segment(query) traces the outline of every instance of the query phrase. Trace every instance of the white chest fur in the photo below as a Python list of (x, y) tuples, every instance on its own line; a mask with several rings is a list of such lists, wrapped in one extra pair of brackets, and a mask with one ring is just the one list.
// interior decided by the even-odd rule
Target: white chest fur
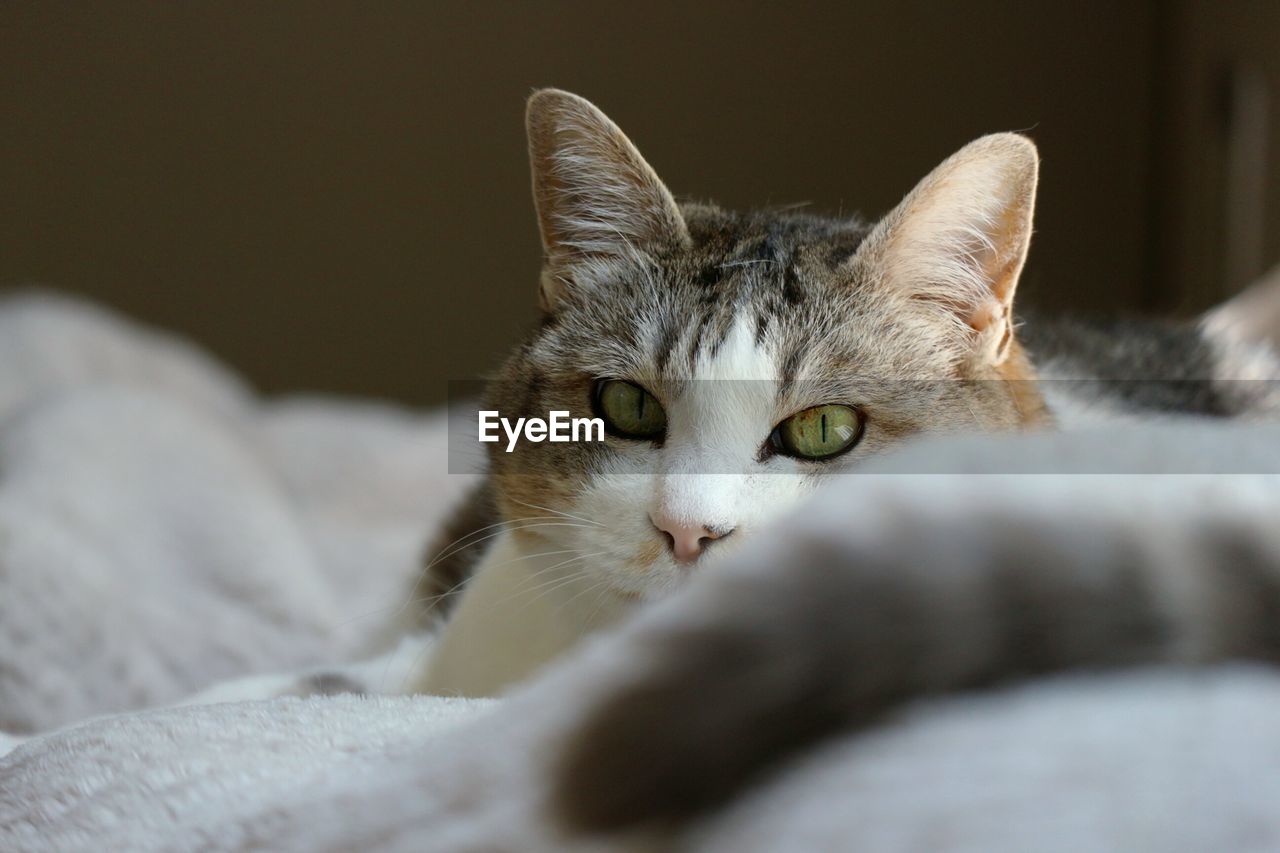
[(468, 585), (457, 608), (436, 643), (415, 691), (439, 695), (490, 696), (525, 678), (581, 640), (587, 633), (615, 622), (627, 609), (625, 603), (611, 595), (603, 604), (601, 591), (595, 588), (599, 575), (578, 563), (567, 569), (558, 566), (566, 561), (563, 553), (538, 554), (538, 547), (505, 533), (494, 542)]

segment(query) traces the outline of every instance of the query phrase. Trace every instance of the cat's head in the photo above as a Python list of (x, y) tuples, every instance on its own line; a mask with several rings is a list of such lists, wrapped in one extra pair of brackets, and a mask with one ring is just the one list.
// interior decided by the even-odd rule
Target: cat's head
[(530, 526), (527, 531), (604, 572), (603, 585), (624, 596), (649, 597), (672, 589), (701, 560), (726, 551), (819, 483), (914, 432), (1014, 428), (1044, 421), (1043, 404), (1027, 382), (1031, 371), (1014, 337), (1011, 304), (1031, 235), (1038, 160), (1034, 145), (1021, 135), (997, 134), (977, 140), (943, 162), (877, 225), (769, 210), (741, 215), (703, 204), (678, 204), (627, 137), (594, 105), (565, 91), (535, 92), (526, 113), (534, 192), (545, 255), (540, 294), (543, 320), (537, 332), (511, 357), (490, 394), (503, 417), (545, 417), (551, 409), (604, 418), (610, 431), (604, 443), (523, 443), (492, 456), (499, 506), (508, 521), (552, 512), (578, 517), (558, 527)]

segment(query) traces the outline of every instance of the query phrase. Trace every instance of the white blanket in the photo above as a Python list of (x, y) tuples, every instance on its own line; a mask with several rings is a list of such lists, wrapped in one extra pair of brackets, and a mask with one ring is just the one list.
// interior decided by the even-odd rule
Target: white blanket
[[(869, 735), (836, 739), (806, 754), (723, 810), (669, 836), (596, 839), (563, 836), (545, 806), (558, 746), (587, 708), (633, 669), (642, 633), (696, 614), (699, 598), (715, 594), (715, 572), (692, 590), (584, 649), (499, 704), (415, 697), (324, 697), (163, 709), (96, 718), (16, 745), (0, 759), (0, 850), (551, 850), (682, 846), (710, 850), (1280, 850), (1279, 677), (1264, 668), (1078, 676), (923, 705)], [(28, 297), (0, 305), (0, 729), (40, 732), (93, 715), (165, 704), (226, 677), (359, 658), (374, 644), (385, 614), (400, 606), (428, 529), (466, 480), (446, 475), (441, 422), (382, 407), (320, 402), (262, 403), (199, 353), (81, 306)], [(1280, 518), (1277, 476), (1021, 476), (850, 476), (829, 492), (852, 560), (861, 548), (890, 547), (877, 519), (918, 506), (934, 531), (965, 524), (970, 507), (1001, 508), (1007, 529), (1047, 520), (1089, 544), (1091, 529), (1186, 531), (1206, 512), (1253, 519)], [(1276, 470), (1277, 429), (1190, 424), (1066, 436), (961, 440), (920, 446), (885, 464), (893, 469), (981, 471), (1122, 465), (1141, 471), (1180, 470)], [(773, 532), (774, 551), (805, 547), (797, 524)], [(1268, 525), (1254, 523), (1255, 547), (1277, 547)], [(775, 571), (748, 556), (724, 570)]]
[(233, 376), (194, 348), (81, 304), (37, 293), (0, 300), (0, 732), (40, 731), (93, 714), (168, 704), (229, 676), (347, 660), (363, 655), (404, 600), (433, 525), (470, 479), (447, 475), (443, 416), (418, 415), (389, 406), (309, 399), (259, 401)]

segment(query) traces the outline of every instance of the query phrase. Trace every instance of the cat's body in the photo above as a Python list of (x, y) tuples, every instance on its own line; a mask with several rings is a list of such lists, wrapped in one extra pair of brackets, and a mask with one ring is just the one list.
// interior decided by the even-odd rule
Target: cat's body
[(1038, 385), (1056, 424), (1062, 427), (1187, 415), (1226, 418), (1266, 417), (1280, 412), (1280, 404), (1273, 386), (1257, 380), (1275, 378), (1277, 367), (1276, 355), (1261, 344), (1243, 345), (1217, 334), (1205, 321), (1173, 323), (1139, 319), (1082, 320), (1031, 314), (1019, 331), (1036, 370)]
[[(534, 194), (545, 251), (540, 297), (543, 320), (491, 382), (486, 407), (510, 418), (544, 416), (553, 409), (602, 417), (610, 434), (600, 443), (526, 443), (491, 451), (486, 480), (446, 528), (412, 594), (414, 625), (435, 635), (409, 685), (418, 692), (493, 696), (558, 656), (590, 632), (613, 623), (643, 601), (667, 596), (705, 563), (743, 546), (759, 528), (828, 480), (914, 435), (1037, 429), (1096, 420), (1188, 414), (1229, 417), (1280, 411), (1273, 387), (1233, 380), (1280, 377), (1275, 352), (1240, 335), (1242, 305), (1228, 306), (1195, 323), (1094, 325), (1055, 321), (1014, 322), (1013, 297), (1030, 242), (1038, 165), (1036, 148), (1021, 135), (997, 134), (974, 141), (934, 170), (896, 208), (875, 225), (778, 210), (738, 214), (704, 204), (678, 204), (626, 137), (594, 105), (567, 93), (544, 89), (529, 100), (528, 125)], [(1279, 298), (1253, 295), (1243, 309), (1251, 318), (1280, 315)]]
[[(1205, 324), (1086, 324), (1040, 320), (1015, 330), (1010, 304), (1029, 241), (1036, 179), (1036, 151), (1024, 138), (1000, 134), (971, 144), (936, 170), (879, 225), (785, 211), (733, 213), (705, 204), (677, 204), (619, 130), (592, 106), (565, 92), (540, 92), (529, 103), (529, 129), (535, 193), (547, 257), (542, 286), (543, 324), (514, 354), (491, 387), (489, 406), (525, 418), (558, 408), (588, 415), (601, 380), (634, 382), (667, 412), (667, 428), (651, 442), (613, 436), (604, 446), (543, 444), (491, 455), (490, 478), (442, 539), (417, 593), (429, 622), (449, 613), (437, 647), (416, 686), (426, 692), (490, 695), (530, 673), (590, 631), (626, 613), (635, 601), (670, 593), (688, 571), (665, 527), (701, 529), (695, 551), (724, 552), (824, 480), (914, 434), (1015, 429), (1181, 413), (1235, 417), (1258, 407), (1259, 401), (1224, 379), (1241, 374), (1238, 355), (1206, 332)], [(770, 453), (769, 432), (790, 415), (827, 402), (856, 407), (866, 429), (849, 451), (821, 462)], [(505, 530), (484, 553), (456, 544), (481, 528)]]

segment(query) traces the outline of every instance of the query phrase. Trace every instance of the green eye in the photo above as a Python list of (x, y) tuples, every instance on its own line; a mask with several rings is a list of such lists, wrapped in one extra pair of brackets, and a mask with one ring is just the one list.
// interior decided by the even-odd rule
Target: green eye
[(627, 438), (646, 439), (660, 438), (666, 431), (666, 415), (661, 405), (648, 391), (630, 382), (619, 380), (604, 380), (598, 386), (596, 396), (597, 410), (611, 433)]
[(864, 421), (859, 411), (851, 407), (842, 405), (822, 405), (799, 412), (778, 425), (771, 436), (771, 442), (777, 451), (793, 457), (812, 460), (821, 460), (831, 458), (852, 448), (861, 438)]

